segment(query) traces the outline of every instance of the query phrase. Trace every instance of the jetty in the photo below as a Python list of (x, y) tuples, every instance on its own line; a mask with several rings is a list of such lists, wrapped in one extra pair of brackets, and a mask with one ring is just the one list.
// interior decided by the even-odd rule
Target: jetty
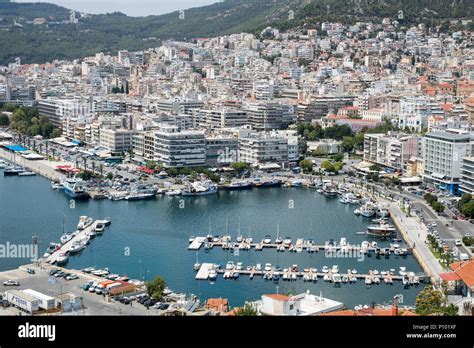
[(335, 283), (354, 283), (358, 280), (370, 280), (370, 284), (376, 284), (380, 283), (391, 284), (395, 281), (400, 281), (405, 282), (410, 285), (414, 285), (418, 282), (423, 282), (430, 279), (430, 276), (424, 273), (420, 273), (416, 274), (412, 272), (407, 272), (407, 275), (398, 275), (388, 272), (384, 275), (376, 274), (372, 271), (366, 274), (352, 273), (336, 273), (331, 271), (323, 272), (315, 268), (310, 268), (302, 270), (296, 270), (291, 267), (280, 270), (273, 268), (271, 270), (257, 269), (256, 266), (240, 269), (223, 269), (213, 264), (206, 263), (201, 265), (195, 278), (197, 280), (209, 280), (209, 272), (212, 268), (220, 275), (224, 275), (224, 279), (235, 279), (236, 272), (240, 276), (249, 276), (252, 280), (256, 275), (266, 280), (277, 280), (290, 281), (303, 280), (306, 282), (315, 282), (322, 279), (326, 282)]
[(188, 250), (193, 251), (198, 251), (204, 247), (206, 251), (216, 248), (233, 251), (237, 250), (246, 251), (253, 250), (261, 251), (264, 249), (273, 249), (279, 252), (289, 251), (292, 252), (301, 252), (305, 251), (309, 253), (324, 251), (324, 252), (341, 253), (373, 253), (382, 256), (387, 256), (390, 254), (404, 256), (411, 252), (410, 248), (401, 246), (394, 243), (389, 247), (378, 247), (375, 241), (367, 245), (345, 244), (338, 244), (331, 240), (321, 244), (317, 244), (310, 240), (305, 240), (301, 238), (297, 239), (295, 244), (281, 241), (277, 243), (276, 241), (269, 242), (264, 239), (259, 242), (255, 242), (248, 238), (238, 242), (232, 242), (231, 237), (227, 235), (222, 237), (195, 237), (193, 241), (188, 245)]
[(98, 224), (102, 224), (105, 226), (109, 226), (112, 222), (109, 220), (96, 220), (90, 225), (86, 228), (77, 232), (77, 233), (71, 240), (64, 244), (57, 250), (44, 260), (45, 262), (51, 264), (55, 264), (61, 254), (65, 253), (69, 253), (69, 249), (72, 245), (75, 242), (83, 239), (94, 231), (97, 225)]

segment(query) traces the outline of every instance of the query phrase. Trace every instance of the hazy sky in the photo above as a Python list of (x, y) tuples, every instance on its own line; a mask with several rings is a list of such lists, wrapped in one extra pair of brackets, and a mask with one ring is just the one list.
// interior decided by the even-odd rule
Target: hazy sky
[[(42, 2), (52, 3), (82, 12), (93, 13), (105, 13), (119, 11), (131, 16), (143, 16), (161, 14), (171, 12), (182, 9), (207, 5), (217, 2), (219, 0), (39, 0)], [(33, 0), (12, 0), (16, 2), (40, 2)]]

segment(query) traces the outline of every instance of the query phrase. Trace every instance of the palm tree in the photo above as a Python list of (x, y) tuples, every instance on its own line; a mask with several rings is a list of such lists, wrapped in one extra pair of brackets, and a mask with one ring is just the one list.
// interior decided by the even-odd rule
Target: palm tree
[(84, 169), (85, 170), (87, 170), (87, 158), (84, 157), (83, 159)]
[(95, 161), (92, 161), (92, 170), (94, 174), (95, 172), (95, 165), (96, 165)]
[(103, 166), (102, 162), (99, 166), (99, 169), (101, 177), (103, 176)]
[(42, 154), (42, 152), (43, 144), (41, 143), (40, 142), (39, 149), (40, 154)]
[(52, 151), (52, 155), (54, 161), (55, 159), (55, 153), (56, 151), (53, 147)]

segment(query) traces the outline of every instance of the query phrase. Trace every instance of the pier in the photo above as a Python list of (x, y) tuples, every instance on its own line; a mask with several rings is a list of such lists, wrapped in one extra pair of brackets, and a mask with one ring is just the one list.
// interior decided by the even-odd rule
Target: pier
[(410, 250), (408, 247), (379, 247), (370, 243), (366, 246), (351, 244), (339, 245), (334, 242), (327, 241), (324, 245), (315, 243), (301, 238), (297, 239), (295, 244), (292, 243), (276, 242), (265, 243), (265, 239), (257, 243), (244, 238), (241, 242), (232, 242), (230, 236), (218, 237), (211, 239), (207, 237), (195, 237), (188, 247), (189, 251), (197, 251), (204, 247), (207, 251), (216, 248), (220, 248), (224, 250), (228, 250), (235, 251), (235, 250), (248, 251), (253, 249), (259, 251), (266, 249), (275, 249), (279, 252), (289, 251), (292, 252), (301, 252), (305, 251), (310, 253), (323, 251), (328, 252), (357, 253), (374, 253), (383, 256), (387, 256), (392, 253), (396, 255), (404, 256), (408, 254)]
[(56, 263), (58, 258), (61, 253), (68, 253), (70, 248), (75, 241), (78, 241), (89, 235), (95, 228), (97, 224), (97, 223), (101, 222), (102, 223), (108, 223), (108, 221), (102, 221), (96, 220), (98, 221), (95, 221), (89, 226), (83, 230), (79, 231), (78, 231), (77, 235), (73, 237), (70, 241), (63, 245), (49, 257), (45, 259), (45, 262), (52, 264)]
[[(418, 274), (409, 274), (413, 272), (407, 272), (407, 275), (396, 275), (389, 272), (386, 274), (375, 274), (370, 270), (368, 274), (336, 273), (331, 271), (325, 272), (320, 271), (314, 268), (310, 268), (299, 271), (291, 268), (286, 268), (279, 272), (273, 268), (267, 271), (263, 269), (257, 269), (255, 265), (244, 269), (221, 269), (212, 264), (206, 263), (201, 265), (195, 278), (197, 280), (209, 280), (209, 272), (212, 268), (220, 275), (224, 275), (224, 279), (235, 279), (234, 275), (237, 273), (240, 276), (249, 276), (251, 280), (256, 276), (260, 276), (267, 280), (271, 280), (277, 277), (277, 280), (290, 281), (300, 280), (302, 279), (307, 282), (315, 282), (320, 279), (322, 279), (327, 282), (340, 283), (354, 283), (359, 280), (363, 280), (370, 279), (370, 284), (378, 284), (379, 283), (391, 284), (395, 281), (406, 281), (406, 283), (412, 285), (417, 283), (416, 279), (420, 282), (431, 278), (424, 273)], [(347, 278), (345, 282), (343, 278)]]

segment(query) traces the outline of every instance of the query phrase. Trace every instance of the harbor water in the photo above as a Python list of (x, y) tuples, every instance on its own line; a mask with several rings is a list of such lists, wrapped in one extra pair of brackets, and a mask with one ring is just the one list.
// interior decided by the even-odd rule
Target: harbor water
[[(218, 297), (228, 298), (232, 306), (242, 305), (246, 301), (261, 299), (261, 294), (278, 293), (299, 293), (307, 291), (342, 302), (351, 308), (359, 304), (390, 303), (396, 294), (403, 294), (403, 304), (413, 305), (422, 285), (405, 289), (401, 283), (373, 285), (367, 288), (362, 279), (356, 284), (343, 284), (337, 287), (320, 279), (317, 283), (306, 283), (301, 280), (291, 282), (281, 281), (276, 283), (256, 277), (252, 280), (242, 274), (238, 280), (224, 280), (220, 275), (215, 283), (195, 280), (194, 264), (198, 261), (220, 264), (223, 268), (228, 261), (243, 262), (244, 266), (269, 263), (285, 268), (297, 264), (299, 269), (338, 265), (341, 273), (354, 268), (360, 273), (366, 273), (370, 270), (398, 269), (402, 266), (415, 273), (423, 272), (412, 254), (405, 257), (392, 255), (387, 259), (373, 255), (360, 260), (356, 257), (326, 258), (323, 252), (310, 254), (305, 251), (300, 253), (278, 252), (274, 249), (241, 251), (237, 254), (217, 248), (208, 252), (202, 250), (198, 253), (188, 251), (189, 236), (206, 236), (210, 230), (213, 235), (225, 235), (228, 220), (230, 233), (235, 241), (239, 222), (244, 238), (250, 233), (255, 242), (270, 234), (275, 241), (278, 223), (281, 237), (312, 239), (319, 245), (332, 238), (337, 242), (344, 236), (350, 244), (359, 244), (365, 240), (376, 240), (379, 246), (389, 246), (390, 241), (384, 242), (357, 233), (365, 230), (372, 220), (354, 215), (355, 206), (341, 204), (337, 198), (328, 198), (309, 188), (274, 188), (227, 192), (222, 190), (215, 195), (198, 197), (160, 197), (156, 200), (135, 202), (102, 200), (77, 201), (74, 208), (69, 206), (69, 198), (61, 191), (52, 190), (49, 181), (41, 177), (4, 177), (0, 174), (0, 243), (31, 244), (33, 235), (40, 236), (40, 255), (50, 242), (59, 242), (63, 229), (63, 217), (65, 212), (66, 231), (75, 231), (80, 216), (85, 215), (98, 219), (111, 218), (112, 224), (102, 236), (96, 237), (83, 253), (71, 257), (67, 268), (79, 269), (92, 266), (99, 268), (108, 267), (112, 273), (126, 274), (132, 278), (148, 280), (157, 275), (162, 276), (174, 291), (197, 295), (202, 299)], [(0, 271), (14, 268), (31, 261), (23, 259), (0, 258)]]

